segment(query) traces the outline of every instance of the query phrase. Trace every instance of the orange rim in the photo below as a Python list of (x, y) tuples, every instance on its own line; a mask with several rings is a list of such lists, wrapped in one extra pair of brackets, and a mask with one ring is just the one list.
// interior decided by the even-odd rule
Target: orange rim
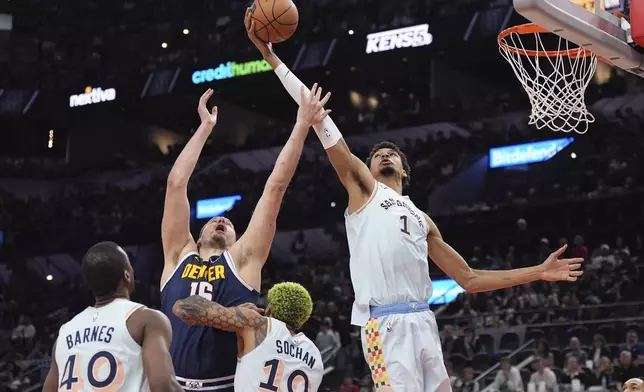
[(567, 50), (554, 50), (550, 51), (538, 50), (529, 50), (509, 45), (504, 39), (514, 33), (519, 35), (548, 33), (552, 34), (553, 33), (540, 26), (533, 23), (527, 23), (508, 28), (499, 33), (497, 40), (500, 47), (505, 50), (514, 53), (527, 56), (536, 57), (548, 57), (567, 56), (574, 59), (584, 57), (592, 56), (593, 52), (580, 47)]

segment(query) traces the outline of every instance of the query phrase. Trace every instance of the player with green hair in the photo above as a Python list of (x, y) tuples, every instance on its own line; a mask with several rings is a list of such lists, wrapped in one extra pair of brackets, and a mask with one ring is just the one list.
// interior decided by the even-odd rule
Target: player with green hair
[(213, 301), (197, 295), (177, 301), (173, 308), (174, 314), (188, 324), (206, 326), (237, 333), (240, 357), (235, 377), (235, 392), (241, 392), (263, 390), (292, 390), (317, 391), (321, 383), (323, 374), (323, 364), (320, 352), (311, 340), (301, 333), (296, 332), (304, 325), (311, 315), (313, 307), (311, 296), (305, 288), (298, 283), (285, 282), (274, 285), (268, 292), (268, 304), (265, 312), (252, 304), (246, 304), (234, 307), (224, 307)]

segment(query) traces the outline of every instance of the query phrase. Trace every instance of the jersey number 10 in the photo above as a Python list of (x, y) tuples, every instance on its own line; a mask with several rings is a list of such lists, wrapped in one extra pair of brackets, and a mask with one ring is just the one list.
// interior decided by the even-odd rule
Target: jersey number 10
[(310, 386), (308, 377), (304, 371), (298, 370), (293, 371), (288, 377), (286, 383), (287, 390), (285, 391), (280, 386), (282, 382), (281, 378), (285, 376), (283, 373), (284, 367), (283, 362), (277, 359), (273, 359), (266, 362), (265, 361), (264, 370), (268, 376), (268, 380), (259, 384), (259, 391), (266, 392), (264, 391), (275, 392), (295, 392), (296, 388), (303, 382), (304, 384), (304, 388), (299, 390), (310, 391)]

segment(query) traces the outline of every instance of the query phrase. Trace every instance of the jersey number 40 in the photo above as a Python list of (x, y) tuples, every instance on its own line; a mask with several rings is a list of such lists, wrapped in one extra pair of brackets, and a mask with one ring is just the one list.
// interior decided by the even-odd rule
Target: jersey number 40
[[(87, 380), (83, 379), (80, 373), (81, 360), (80, 355), (75, 354), (69, 356), (64, 368), (59, 387), (59, 391), (74, 391), (87, 390), (85, 383), (86, 381), (92, 390), (108, 388), (108, 387), (117, 388), (123, 383), (123, 369), (121, 361), (116, 358), (113, 354), (107, 351), (99, 351), (91, 357), (88, 363), (86, 372)], [(102, 370), (105, 366), (109, 366), (109, 370), (106, 375)]]
[[(310, 391), (310, 386), (308, 377), (304, 371), (300, 370), (296, 370), (288, 375), (283, 375), (284, 367), (283, 362), (277, 359), (273, 359), (266, 362), (265, 361), (264, 370), (268, 376), (268, 380), (259, 384), (259, 391), (282, 392)], [(282, 383), (282, 378), (288, 376), (286, 380), (286, 390), (281, 387)], [(301, 383), (304, 383), (302, 388), (300, 387)]]

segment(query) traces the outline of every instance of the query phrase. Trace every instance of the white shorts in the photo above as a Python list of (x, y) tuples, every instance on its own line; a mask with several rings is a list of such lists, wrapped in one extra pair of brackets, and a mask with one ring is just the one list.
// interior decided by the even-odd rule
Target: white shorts
[(428, 310), (423, 312), (402, 314), (393, 314), (369, 319), (365, 327), (361, 331), (363, 352), (367, 363), (369, 365), (376, 390), (392, 390), (396, 392), (447, 392), (451, 390), (448, 374), (444, 365), (440, 339), (434, 314)]

